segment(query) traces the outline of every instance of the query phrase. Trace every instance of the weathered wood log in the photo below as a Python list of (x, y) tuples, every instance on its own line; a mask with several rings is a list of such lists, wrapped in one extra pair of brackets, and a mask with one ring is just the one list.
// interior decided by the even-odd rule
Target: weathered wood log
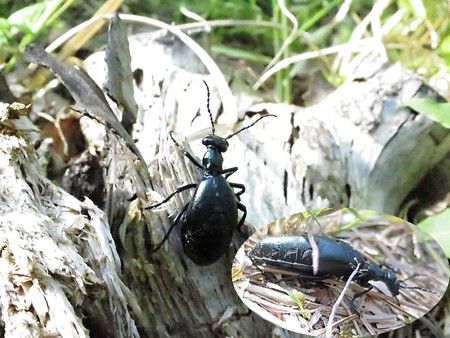
[[(311, 191), (319, 193), (317, 197), (326, 199), (331, 206), (346, 204), (355, 208), (366, 208), (393, 214), (398, 212), (407, 195), (433, 167), (448, 156), (450, 148), (450, 134), (448, 130), (406, 107), (407, 101), (413, 97), (430, 97), (439, 101), (439, 96), (416, 75), (397, 64), (381, 64), (373, 63), (360, 66), (369, 68), (371, 72), (363, 77), (356, 75), (355, 80), (347, 82), (321, 103), (315, 106), (299, 110), (294, 117), (294, 125), (300, 127), (300, 136), (293, 147), (293, 153), (303, 157), (308, 167), (307, 175), (302, 177)], [(315, 143), (320, 143), (319, 147), (311, 146)]]
[(105, 214), (88, 199), (81, 202), (47, 179), (40, 168), (32, 141), (38, 131), (27, 117), (28, 110), (22, 105), (0, 103), (0, 163), (1, 168), (0, 183), (0, 242), (2, 248), (0, 258), (0, 285), (1, 319), (5, 337), (42, 337), (46, 336), (69, 337), (87, 337), (93, 329), (108, 336), (121, 337), (138, 337), (137, 330), (127, 305), (130, 292), (121, 280), (120, 273), (121, 262), (114, 243)]

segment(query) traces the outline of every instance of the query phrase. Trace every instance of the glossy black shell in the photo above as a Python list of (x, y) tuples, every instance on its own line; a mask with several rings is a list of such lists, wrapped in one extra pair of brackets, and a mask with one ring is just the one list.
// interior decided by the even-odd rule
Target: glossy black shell
[[(281, 236), (270, 236), (257, 243), (253, 250), (249, 253), (249, 257), (256, 263), (264, 263), (270, 266), (284, 268), (306, 275), (313, 275), (312, 258), (312, 248), (309, 242), (307, 235), (283, 235)], [(318, 271), (316, 276), (329, 276), (346, 277), (350, 276), (358, 264), (365, 266), (366, 262), (362, 255), (349, 244), (337, 238), (322, 236), (314, 236), (319, 252), (319, 262)]]
[(180, 220), (181, 232), (181, 237), (184, 253), (195, 263), (199, 265), (208, 265), (213, 263), (220, 258), (223, 253), (227, 251), (231, 241), (234, 230), (238, 222), (238, 213), (236, 197), (232, 188), (224, 177), (220, 175), (206, 177), (200, 182), (196, 190), (193, 198), (187, 210), (182, 216)]

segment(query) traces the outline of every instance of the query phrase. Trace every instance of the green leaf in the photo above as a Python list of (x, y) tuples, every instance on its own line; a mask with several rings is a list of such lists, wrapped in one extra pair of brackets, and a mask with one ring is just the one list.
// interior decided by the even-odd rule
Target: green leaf
[(260, 54), (248, 51), (241, 49), (229, 47), (221, 45), (211, 45), (211, 51), (218, 54), (222, 54), (231, 57), (247, 60), (260, 63), (266, 64), (270, 62), (271, 58)]
[(448, 208), (440, 213), (429, 217), (425, 219), (418, 224), (419, 227), (426, 232), (436, 240), (444, 251), (447, 257), (450, 258), (450, 208)]
[(17, 26), (15, 27), (20, 27), (25, 30), (25, 27), (28, 32), (33, 32), (35, 28), (34, 29), (35, 24), (39, 19), (40, 15), (45, 11), (45, 3), (38, 3), (25, 7), (15, 12), (8, 18), (8, 22), (12, 25)]
[(10, 38), (10, 33), (11, 27), (6, 19), (2, 18), (0, 18), (0, 38), (3, 43), (3, 39), (6, 43)]
[(428, 98), (411, 98), (406, 102), (406, 106), (412, 109), (417, 112), (426, 116), (432, 120), (439, 123), (446, 128), (450, 128), (450, 103), (446, 102), (440, 103)]
[(45, 27), (51, 23), (54, 18), (51, 17), (64, 5), (64, 0), (46, 0), (44, 1), (27, 6), (15, 12), (9, 16), (8, 21), (11, 25), (17, 25), (18, 27), (22, 27), (23, 31), (30, 34), (36, 34), (40, 32)]
[(441, 42), (439, 47), (439, 51), (443, 54), (450, 54), (450, 35), (445, 37), (444, 37)]
[(288, 291), (287, 289), (286, 291), (291, 298), (297, 305), (299, 308), (301, 312), (302, 317), (306, 319), (310, 319), (311, 318), (311, 314), (307, 311), (308, 302), (307, 301), (302, 293), (296, 290)]

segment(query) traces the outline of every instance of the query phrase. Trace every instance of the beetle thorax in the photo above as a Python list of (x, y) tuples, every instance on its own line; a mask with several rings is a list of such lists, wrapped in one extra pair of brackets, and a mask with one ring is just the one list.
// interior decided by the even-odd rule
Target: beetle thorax
[(227, 140), (219, 136), (213, 135), (208, 135), (202, 139), (202, 144), (207, 147), (207, 150), (203, 157), (202, 164), (205, 170), (206, 174), (213, 176), (220, 174), (222, 170), (223, 160), (222, 152), (225, 152), (228, 148), (229, 144), (228, 144)]
[(220, 151), (213, 147), (208, 147), (208, 148), (203, 158), (202, 163), (206, 173), (212, 176), (218, 175), (222, 171), (223, 157)]

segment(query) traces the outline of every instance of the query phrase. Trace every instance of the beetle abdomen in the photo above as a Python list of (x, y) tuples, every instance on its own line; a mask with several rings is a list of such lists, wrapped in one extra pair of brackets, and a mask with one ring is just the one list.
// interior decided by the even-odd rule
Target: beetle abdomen
[[(181, 238), (184, 251), (188, 257), (198, 265), (208, 265), (214, 263), (228, 249), (232, 236), (234, 230), (237, 226), (238, 218), (238, 213), (236, 205), (236, 198), (233, 190), (227, 181), (221, 176), (212, 176), (205, 179), (200, 183), (196, 191), (192, 202), (187, 211), (182, 217), (180, 221), (181, 225)], [(220, 203), (216, 202), (220, 199)]]
[[(313, 271), (312, 262), (312, 248), (309, 242), (307, 235), (284, 235), (280, 236), (270, 236), (265, 238), (255, 246), (249, 255), (254, 261), (264, 263), (271, 266), (290, 269), (305, 274), (311, 275)], [(361, 254), (344, 241), (334, 238), (323, 236), (314, 236), (318, 248), (319, 260), (317, 276), (336, 276), (345, 277), (350, 275), (359, 263), (364, 264), (365, 260)]]

